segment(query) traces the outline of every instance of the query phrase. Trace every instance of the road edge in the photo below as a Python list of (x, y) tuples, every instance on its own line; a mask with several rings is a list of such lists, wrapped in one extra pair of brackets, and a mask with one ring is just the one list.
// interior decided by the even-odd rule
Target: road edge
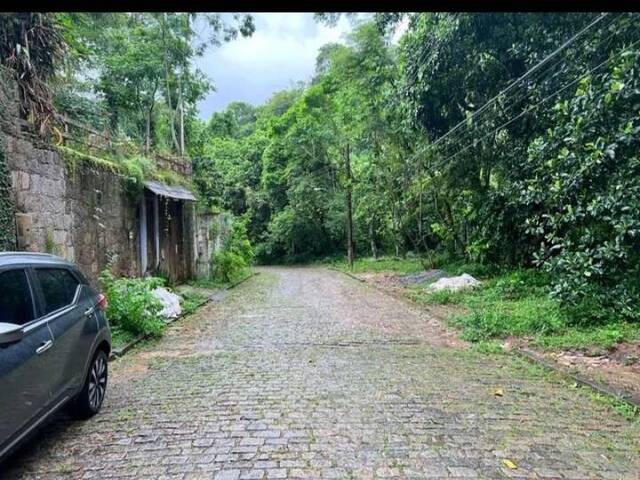
[[(108, 361), (112, 361), (122, 357), (142, 341), (149, 338), (150, 334), (142, 333), (121, 347), (116, 349), (112, 349), (109, 356)], [(214, 300), (212, 296), (209, 297), (199, 304), (191, 311), (187, 313), (182, 313), (176, 317), (166, 321), (167, 325), (171, 324), (197, 312), (200, 308)], [(252, 271), (247, 276), (242, 279), (232, 283), (219, 290), (221, 291), (228, 291), (234, 288), (260, 273), (261, 272)]]
[[(562, 367), (545, 359), (538, 353), (528, 349), (520, 347), (509, 350), (507, 353), (511, 353), (556, 373), (567, 379), (571, 380), (578, 384), (589, 388), (597, 393), (611, 398), (617, 401), (625, 403), (633, 407), (640, 409), (640, 399), (629, 392), (621, 389), (616, 389), (610, 385), (594, 381), (577, 374), (573, 373)], [(377, 286), (369, 284), (364, 280), (348, 272), (332, 267), (327, 266), (326, 268), (343, 274), (384, 294), (392, 295)]]

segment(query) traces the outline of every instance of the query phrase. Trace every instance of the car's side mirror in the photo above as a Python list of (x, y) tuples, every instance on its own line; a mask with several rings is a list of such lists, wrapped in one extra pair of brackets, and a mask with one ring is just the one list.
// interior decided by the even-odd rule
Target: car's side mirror
[(10, 323), (0, 323), (0, 345), (3, 345), (20, 341), (23, 337), (24, 333), (21, 325), (14, 324)]

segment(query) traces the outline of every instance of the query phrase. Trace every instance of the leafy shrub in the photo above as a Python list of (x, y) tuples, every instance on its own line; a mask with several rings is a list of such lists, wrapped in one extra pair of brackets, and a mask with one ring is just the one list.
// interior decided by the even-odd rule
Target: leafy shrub
[(517, 299), (533, 295), (543, 295), (548, 293), (550, 281), (549, 276), (542, 272), (532, 269), (514, 271), (499, 277), (495, 281), (493, 285), (497, 293), (508, 299)]
[(231, 282), (244, 272), (250, 265), (254, 257), (254, 253), (247, 236), (246, 220), (237, 218), (233, 221), (233, 225), (230, 234), (221, 250), (213, 254), (211, 261), (212, 265), (213, 279), (218, 281), (227, 282)]
[(155, 277), (147, 278), (116, 278), (108, 269), (100, 274), (100, 280), (108, 300), (107, 317), (114, 326), (135, 334), (145, 333), (155, 336), (161, 335), (165, 326), (165, 321), (158, 315), (163, 307), (162, 302), (152, 294), (153, 289), (164, 284), (164, 280)]
[(599, 324), (618, 319), (640, 321), (640, 287), (638, 279), (640, 272), (640, 211), (637, 200), (640, 195), (640, 167), (639, 146), (640, 118), (637, 114), (637, 106), (640, 99), (640, 79), (636, 70), (640, 54), (637, 50), (612, 59), (612, 64), (599, 73), (585, 77), (579, 82), (573, 96), (556, 104), (553, 118), (555, 126), (532, 142), (522, 166), (529, 178), (521, 186), (522, 204), (533, 208), (526, 222), (530, 233), (542, 234), (537, 262), (553, 275), (552, 295), (564, 305), (571, 322), (577, 325)]

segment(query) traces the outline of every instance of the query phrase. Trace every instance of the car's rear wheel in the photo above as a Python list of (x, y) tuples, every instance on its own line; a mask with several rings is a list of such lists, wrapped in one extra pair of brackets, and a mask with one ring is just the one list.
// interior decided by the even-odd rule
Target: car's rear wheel
[(88, 374), (82, 389), (71, 405), (71, 413), (78, 418), (88, 418), (98, 413), (102, 405), (106, 391), (108, 375), (108, 361), (107, 356), (104, 351), (99, 350), (95, 355), (91, 363)]

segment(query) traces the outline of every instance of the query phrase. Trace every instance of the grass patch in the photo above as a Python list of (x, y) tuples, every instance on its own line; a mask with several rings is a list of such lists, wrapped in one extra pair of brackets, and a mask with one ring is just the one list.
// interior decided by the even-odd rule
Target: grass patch
[(194, 279), (187, 282), (187, 285), (194, 287), (214, 290), (225, 289), (249, 277), (252, 273), (252, 268), (243, 268), (229, 274), (230, 281), (225, 281), (215, 278), (208, 278)]
[(640, 339), (640, 326), (623, 322), (617, 322), (595, 327), (585, 328), (568, 327), (561, 332), (555, 335), (541, 335), (535, 338), (534, 343), (539, 346), (550, 349), (585, 348), (593, 346), (597, 346), (605, 348), (610, 348), (623, 341), (630, 341)]
[(583, 348), (596, 347), (609, 348), (621, 342), (640, 338), (640, 326), (613, 320), (609, 324), (580, 327), (572, 326), (571, 319), (558, 302), (548, 296), (549, 277), (537, 270), (519, 270), (497, 275), (485, 280), (483, 286), (473, 290), (428, 292), (421, 288), (413, 288), (408, 295), (415, 300), (430, 304), (459, 305), (466, 307), (464, 313), (454, 314), (450, 319), (450, 323), (462, 331), (461, 338), (473, 342), (481, 342), (513, 336), (528, 336), (532, 338), (535, 345), (549, 349)]
[(196, 291), (188, 291), (180, 292), (180, 296), (182, 297), (181, 306), (183, 315), (188, 315), (196, 311), (196, 309), (206, 301), (208, 297), (206, 295)]
[[(404, 258), (389, 257), (385, 256), (376, 259), (372, 258), (357, 258), (354, 262), (353, 273), (378, 272), (393, 272), (405, 274), (419, 272), (425, 270), (419, 258)], [(319, 264), (332, 267), (342, 271), (349, 271), (348, 263), (344, 258), (339, 259), (323, 260)]]
[(111, 336), (112, 342), (112, 348), (117, 349), (122, 347), (133, 340), (137, 335), (118, 326), (114, 326), (110, 325)]
[(472, 348), (475, 351), (479, 352), (479, 353), (496, 355), (505, 353), (502, 346), (499, 342), (491, 340), (492, 341), (481, 341), (474, 344)]
[(414, 300), (429, 304), (446, 305), (462, 305), (466, 304), (472, 293), (464, 290), (458, 291), (442, 290), (431, 293), (425, 292), (423, 288), (427, 285), (417, 285), (409, 288), (408, 292), (408, 296)]
[(496, 299), (485, 290), (480, 290), (477, 295), (468, 297), (467, 304), (471, 310), (467, 313), (455, 316), (452, 320), (452, 324), (462, 328), (462, 336), (465, 340), (474, 341), (488, 340), (494, 338), (503, 338), (511, 335), (519, 336), (537, 333), (547, 335), (558, 332), (564, 325), (564, 320), (558, 304), (545, 296), (535, 296), (514, 300)]

